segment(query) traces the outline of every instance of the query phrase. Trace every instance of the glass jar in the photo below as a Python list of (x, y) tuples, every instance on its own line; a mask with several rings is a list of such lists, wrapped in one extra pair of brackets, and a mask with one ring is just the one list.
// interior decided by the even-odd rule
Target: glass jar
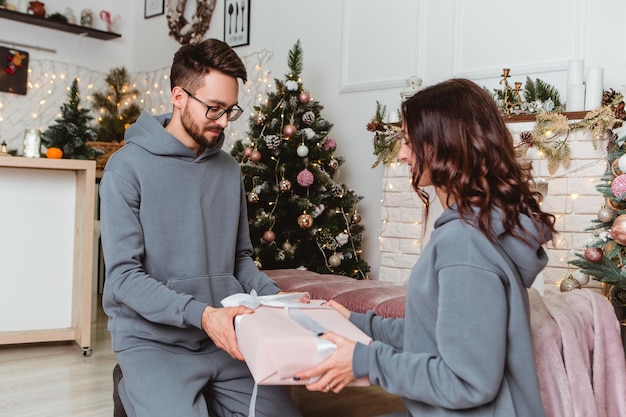
[(41, 138), (39, 129), (25, 129), (24, 135), (23, 150), (23, 156), (31, 158), (39, 158), (40, 156)]

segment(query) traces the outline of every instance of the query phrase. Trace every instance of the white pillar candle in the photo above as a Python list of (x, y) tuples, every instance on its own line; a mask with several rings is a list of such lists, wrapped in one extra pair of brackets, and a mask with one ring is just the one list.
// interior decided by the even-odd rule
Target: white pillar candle
[(584, 84), (584, 60), (580, 59), (572, 59), (568, 61), (568, 86), (580, 84)]
[(387, 122), (391, 124), (400, 122), (399, 121), (399, 117), (397, 109), (396, 111), (393, 111), (388, 114), (388, 118)]
[(578, 84), (570, 84), (567, 91), (566, 110), (567, 112), (584, 111), (585, 109), (585, 86), (582, 82)]
[(603, 91), (603, 78), (604, 70), (600, 67), (591, 67), (587, 69), (587, 73), (585, 81), (585, 110), (593, 110), (598, 108), (601, 106)]

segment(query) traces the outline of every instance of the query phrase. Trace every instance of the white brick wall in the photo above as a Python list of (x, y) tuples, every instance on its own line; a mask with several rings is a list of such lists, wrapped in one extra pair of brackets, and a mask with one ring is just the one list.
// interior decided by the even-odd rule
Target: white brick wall
[[(596, 217), (604, 202), (602, 195), (595, 189), (606, 169), (606, 141), (599, 142), (594, 146), (590, 132), (586, 130), (577, 130), (570, 133), (567, 141), (571, 149), (571, 158), (568, 167), (560, 167), (553, 175), (549, 174), (546, 160), (537, 155), (533, 162), (535, 179), (546, 181), (543, 209), (557, 216), (557, 228), (559, 232), (554, 243), (547, 244), (549, 263), (543, 274), (546, 293), (558, 292), (560, 282), (570, 273), (574, 273), (576, 268), (568, 264), (568, 260), (575, 258), (575, 253), (581, 251), (586, 240), (591, 237), (591, 232), (585, 230)], [(437, 200), (432, 203), (428, 224), (424, 224), (422, 211), (423, 205), (410, 185), (408, 168), (403, 164), (395, 162), (384, 166), (383, 183), (384, 188), (381, 217), (382, 225), (380, 240), (381, 260), (379, 280), (394, 282), (406, 282), (412, 267), (417, 260), (432, 229), (432, 223), (442, 210)], [(509, 125), (516, 144), (522, 131), (531, 130), (534, 124), (530, 123), (513, 123)], [(601, 287), (597, 281), (590, 281), (587, 287)]]

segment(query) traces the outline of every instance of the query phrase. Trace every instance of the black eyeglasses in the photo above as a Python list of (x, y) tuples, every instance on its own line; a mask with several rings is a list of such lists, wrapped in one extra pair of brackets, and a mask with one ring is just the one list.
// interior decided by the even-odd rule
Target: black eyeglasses
[(215, 106), (211, 106), (205, 103), (193, 94), (184, 88), (180, 88), (191, 97), (208, 108), (205, 114), (205, 117), (210, 120), (218, 120), (226, 113), (228, 117), (228, 121), (234, 121), (238, 119), (244, 111), (244, 110), (237, 105), (235, 105), (230, 108), (226, 109), (219, 107)]

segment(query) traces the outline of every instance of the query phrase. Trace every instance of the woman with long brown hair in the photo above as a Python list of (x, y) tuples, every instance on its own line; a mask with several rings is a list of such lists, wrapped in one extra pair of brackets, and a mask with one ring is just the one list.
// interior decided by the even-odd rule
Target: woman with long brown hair
[(404, 140), (398, 158), (409, 165), (413, 186), (428, 210), (430, 196), (424, 187), (432, 186), (445, 211), (435, 221), (434, 230), (407, 283), (407, 300), (404, 319), (383, 319), (370, 312), (363, 314), (352, 313), (334, 301), (328, 302), (374, 339), (368, 347), (331, 333), (321, 336), (337, 344), (337, 350), (327, 361), (295, 376), (302, 379), (320, 376), (317, 381), (306, 386), (311, 390), (338, 392), (356, 378), (365, 376), (391, 393), (402, 396), (410, 416), (544, 416), (532, 349), (527, 289), (548, 261), (543, 246), (554, 234), (554, 216), (541, 210), (539, 193), (532, 191), (530, 167), (517, 160), (511, 136), (493, 99), (478, 85), (466, 79), (452, 79), (424, 89), (402, 104)]

